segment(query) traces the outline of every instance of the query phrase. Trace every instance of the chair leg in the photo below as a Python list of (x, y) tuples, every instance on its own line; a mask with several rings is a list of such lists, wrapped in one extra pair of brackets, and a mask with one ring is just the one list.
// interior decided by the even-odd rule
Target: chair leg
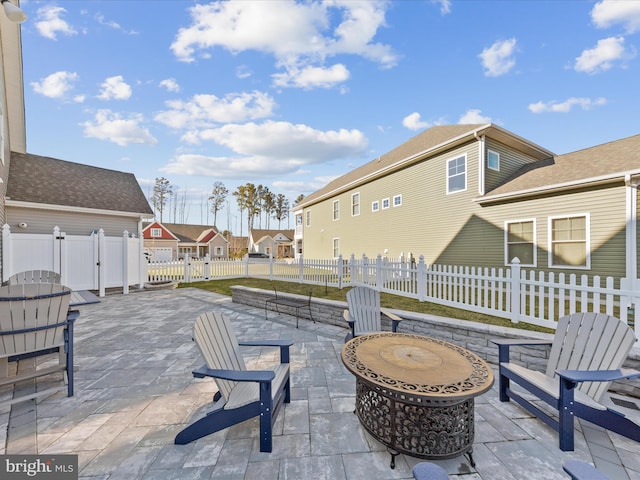
[(501, 374), (499, 374), (499, 400), (502, 402), (507, 402), (509, 401), (509, 397), (507, 393), (508, 388), (509, 390), (510, 384), (510, 379), (507, 377)]
[(272, 452), (272, 423), (273, 403), (271, 393), (271, 382), (261, 382), (260, 387), (260, 452)]
[(558, 422), (559, 446), (562, 451), (574, 451), (574, 390), (576, 384), (565, 379), (560, 379), (558, 412), (559, 418)]

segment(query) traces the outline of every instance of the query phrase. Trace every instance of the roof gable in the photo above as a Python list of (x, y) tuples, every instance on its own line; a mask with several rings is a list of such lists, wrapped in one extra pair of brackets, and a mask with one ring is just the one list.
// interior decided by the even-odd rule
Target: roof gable
[[(163, 239), (178, 240), (176, 236), (162, 224), (158, 221), (154, 221), (143, 228), (142, 233), (144, 239)], [(161, 236), (151, 236), (152, 229), (161, 229)]]

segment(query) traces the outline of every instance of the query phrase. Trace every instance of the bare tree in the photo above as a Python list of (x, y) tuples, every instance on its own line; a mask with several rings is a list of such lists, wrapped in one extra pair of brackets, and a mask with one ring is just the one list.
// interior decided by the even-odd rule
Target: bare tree
[(290, 207), (289, 200), (282, 194), (278, 194), (275, 199), (273, 211), (274, 218), (278, 221), (278, 229), (281, 229), (281, 221), (289, 216), (289, 211)]
[(221, 181), (214, 182), (212, 191), (208, 199), (212, 202), (211, 207), (211, 211), (213, 214), (213, 225), (217, 227), (217, 214), (222, 208), (225, 202), (228, 192), (228, 190)]
[(172, 186), (170, 184), (169, 180), (163, 177), (155, 179), (155, 184), (153, 190), (153, 194), (151, 198), (152, 203), (155, 211), (160, 213), (160, 221), (162, 224), (163, 218), (163, 213), (165, 205), (171, 194), (173, 190)]

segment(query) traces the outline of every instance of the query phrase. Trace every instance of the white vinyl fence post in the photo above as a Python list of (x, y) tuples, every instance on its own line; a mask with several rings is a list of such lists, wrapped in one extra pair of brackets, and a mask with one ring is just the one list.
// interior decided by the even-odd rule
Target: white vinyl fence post
[(190, 260), (190, 253), (186, 252), (188, 253), (185, 253), (184, 262), (184, 279), (185, 283), (190, 283), (191, 281)]
[(103, 262), (107, 262), (106, 255), (106, 244), (105, 237), (103, 229), (99, 229), (98, 234), (98, 262), (97, 260), (99, 283), (99, 296), (104, 297), (106, 293), (105, 290), (105, 286), (106, 272), (103, 266)]
[(375, 273), (376, 285), (376, 289), (381, 292), (384, 285), (383, 275), (384, 275), (382, 268), (382, 255), (378, 254), (376, 258), (376, 269)]
[(349, 284), (350, 286), (355, 285), (355, 255), (353, 252), (350, 257), (349, 264)]
[(302, 254), (299, 258), (299, 283), (303, 283), (304, 279), (304, 260)]
[(128, 243), (129, 236), (129, 232), (124, 229), (123, 233), (122, 256), (122, 274), (123, 290), (123, 294), (128, 294), (129, 292), (128, 269), (129, 263), (129, 241)]
[(209, 254), (208, 253), (205, 255), (204, 264), (204, 280), (206, 281), (210, 280), (211, 272), (211, 268), (210, 263), (211, 259)]
[(521, 278), (520, 261), (518, 257), (514, 257), (512, 261), (511, 274), (511, 310), (510, 314), (512, 323), (519, 323), (520, 315)]
[(419, 261), (417, 265), (417, 285), (418, 301), (426, 301), (426, 266), (424, 256), (420, 254)]
[(9, 224), (4, 224), (2, 228), (2, 262), (3, 282), (8, 280), (12, 273), (10, 260), (11, 258), (11, 251), (12, 247), (11, 242), (11, 230)]
[(337, 284), (339, 289), (342, 289), (344, 272), (343, 263), (343, 259), (342, 254), (339, 254), (338, 258), (337, 273)]

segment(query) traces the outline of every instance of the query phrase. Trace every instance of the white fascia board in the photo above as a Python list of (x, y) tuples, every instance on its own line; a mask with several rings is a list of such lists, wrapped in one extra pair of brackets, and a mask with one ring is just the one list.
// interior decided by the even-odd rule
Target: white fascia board
[(153, 219), (153, 214), (130, 212), (88, 208), (84, 207), (70, 206), (36, 203), (32, 202), (16, 201), (7, 198), (5, 202), (5, 206), (10, 207), (29, 208), (43, 210), (50, 210), (66, 212), (100, 215), (120, 216), (124, 217), (146, 219)]
[(621, 172), (583, 179), (556, 184), (549, 185), (496, 195), (490, 195), (483, 197), (474, 199), (474, 201), (480, 204), (507, 199), (512, 199), (550, 192), (568, 190), (572, 190), (580, 187), (601, 185), (621, 180), (624, 181), (627, 176), (631, 176), (640, 175), (640, 170), (625, 172)]

